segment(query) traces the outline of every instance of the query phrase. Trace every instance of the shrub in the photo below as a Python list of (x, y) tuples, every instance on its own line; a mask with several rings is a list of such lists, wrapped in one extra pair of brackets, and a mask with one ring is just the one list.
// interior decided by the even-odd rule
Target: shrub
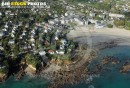
[(109, 28), (113, 28), (113, 25), (112, 24), (108, 24), (107, 27)]

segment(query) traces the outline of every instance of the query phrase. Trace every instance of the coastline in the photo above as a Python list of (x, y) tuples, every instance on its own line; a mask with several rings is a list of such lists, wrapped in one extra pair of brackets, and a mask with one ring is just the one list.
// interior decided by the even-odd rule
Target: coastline
[[(95, 52), (96, 50), (96, 53), (102, 49), (111, 48), (119, 46), (119, 47), (123, 45), (125, 46), (126, 45), (130, 45), (130, 42), (128, 41), (127, 41), (130, 36), (130, 31), (123, 29), (114, 28), (112, 29), (106, 28), (108, 29), (103, 28), (105, 29), (97, 29), (91, 30), (91, 27), (89, 30), (88, 27), (84, 26), (82, 27), (78, 27), (74, 30), (70, 31), (70, 34), (69, 32), (68, 37), (74, 39), (74, 41), (77, 41), (81, 43), (82, 44), (88, 44), (89, 41), (92, 40), (92, 47), (91, 47)], [(90, 63), (92, 59), (96, 57), (97, 56), (96, 54), (93, 58), (92, 56), (91, 58), (92, 54), (88, 54), (88, 57), (85, 58), (85, 61), (82, 56), (81, 58), (83, 59), (84, 63), (83, 65), (78, 68), (76, 68), (80, 70), (82, 67), (83, 73), (82, 71), (78, 71), (76, 72), (76, 70), (68, 70), (69, 73), (65, 72), (61, 70), (60, 70), (56, 72), (54, 72), (55, 74), (54, 76), (53, 72), (48, 74), (55, 79), (52, 80), (55, 81), (51, 84), (53, 85), (48, 88), (53, 88), (54, 86), (54, 88), (58, 87), (67, 83), (70, 83), (66, 81), (63, 81), (67, 78), (72, 78), (70, 79), (72, 82), (72, 84), (79, 83), (77, 82), (81, 80), (82, 79), (83, 79), (81, 75), (86, 75), (91, 74), (91, 75), (97, 73), (101, 70), (101, 68), (97, 66), (95, 69), (96, 69), (95, 72), (87, 71), (86, 66)], [(74, 81), (73, 81), (71, 80), (75, 79), (71, 74), (73, 74), (73, 76), (79, 76), (79, 79), (78, 79)], [(85, 37), (89, 37), (90, 40), (88, 41), (84, 39), (89, 39)], [(115, 61), (112, 62), (113, 64), (118, 63), (116, 61), (114, 62)], [(60, 78), (60, 77), (64, 77), (66, 74), (68, 75), (64, 78)], [(68, 66), (69, 69), (72, 66)], [(59, 76), (61, 73), (62, 75), (59, 77)], [(75, 74), (73, 73), (77, 73), (78, 74)], [(80, 63), (79, 61), (78, 63)], [(85, 71), (85, 74), (84, 73)]]
[(26, 69), (25, 70), (26, 75), (31, 76), (29, 77), (34, 77), (36, 72), (36, 67), (35, 69), (32, 65), (28, 65)]
[[(88, 43), (88, 41), (86, 40), (87, 41), (83, 41), (88, 38), (85, 38), (88, 37), (92, 40), (92, 43), (89, 43), (94, 47), (90, 47), (97, 53), (98, 53), (98, 50), (107, 48), (111, 48), (117, 46), (126, 45), (128, 44), (129, 46), (129, 41), (125, 41), (128, 39), (124, 39), (130, 37), (130, 30), (129, 32), (125, 30), (119, 29), (120, 30), (116, 29), (115, 30), (111, 29), (100, 29), (90, 30), (86, 27), (81, 27), (79, 31), (79, 29), (73, 30), (70, 32), (69, 36), (77, 41), (78, 41), (82, 43)], [(67, 66), (62, 67), (56, 64), (52, 64), (50, 67), (45, 69), (41, 76), (45, 77), (47, 79), (51, 80), (51, 86), (48, 88), (55, 88), (68, 83), (75, 84), (76, 84), (80, 81), (86, 77), (89, 77), (89, 75), (96, 74), (90, 71), (88, 71), (87, 66), (91, 61), (91, 60), (97, 56), (97, 54), (91, 53), (91, 54), (87, 54), (88, 57), (84, 59), (82, 57), (80, 57), (83, 62), (84, 60), (84, 64), (77, 68), (77, 70), (71, 70), (69, 65)], [(31, 65), (27, 65), (29, 66), (25, 69), (25, 73), (31, 77), (33, 77), (35, 76), (36, 68), (35, 68)], [(127, 32), (127, 34), (125, 35), (120, 35), (125, 32)], [(97, 68), (96, 72), (98, 73), (98, 72), (100, 68)], [(68, 71), (62, 69), (69, 69)], [(90, 53), (91, 52), (84, 52), (86, 53)], [(121, 33), (120, 32), (122, 31), (125, 31)], [(112, 33), (115, 32), (117, 33)], [(75, 63), (76, 64), (79, 62)], [(100, 39), (101, 38), (103, 39)]]

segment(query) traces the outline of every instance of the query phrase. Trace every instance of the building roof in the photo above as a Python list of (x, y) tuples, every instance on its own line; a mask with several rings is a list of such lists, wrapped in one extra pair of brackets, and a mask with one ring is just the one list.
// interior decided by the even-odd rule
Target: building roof
[(0, 31), (0, 37), (4, 36), (4, 32), (2, 31)]
[(9, 43), (10, 44), (14, 44), (16, 42), (13, 40), (9, 40), (8, 44)]
[(46, 52), (45, 51), (41, 51), (38, 53), (42, 56), (46, 54)]

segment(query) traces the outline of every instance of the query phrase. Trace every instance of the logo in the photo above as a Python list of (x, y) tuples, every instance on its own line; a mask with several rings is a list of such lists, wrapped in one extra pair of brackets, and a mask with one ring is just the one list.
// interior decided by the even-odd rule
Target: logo
[(46, 2), (27, 2), (25, 1), (21, 2), (17, 1), (13, 2), (12, 0), (12, 2), (8, 1), (9, 2), (1, 2), (1, 8), (10, 8), (8, 7), (13, 8), (17, 8), (17, 7), (21, 8), (25, 7), (23, 8), (33, 8), (31, 7), (35, 8), (33, 7), (42, 8), (46, 6)]

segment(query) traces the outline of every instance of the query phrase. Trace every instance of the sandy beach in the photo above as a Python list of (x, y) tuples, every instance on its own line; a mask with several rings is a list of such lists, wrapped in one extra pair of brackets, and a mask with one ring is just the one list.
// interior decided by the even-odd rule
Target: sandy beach
[(130, 31), (128, 30), (117, 28), (116, 27), (112, 28), (105, 28), (97, 29), (91, 26), (79, 26), (81, 27), (76, 27), (75, 30), (70, 31), (69, 35), (68, 33), (68, 38), (74, 38), (75, 41), (78, 41), (84, 43), (88, 43), (88, 42), (87, 38), (88, 40), (88, 36), (91, 41), (92, 39), (92, 45), (93, 47), (98, 44), (100, 43), (112, 41), (116, 41), (118, 44), (119, 45), (130, 45)]

